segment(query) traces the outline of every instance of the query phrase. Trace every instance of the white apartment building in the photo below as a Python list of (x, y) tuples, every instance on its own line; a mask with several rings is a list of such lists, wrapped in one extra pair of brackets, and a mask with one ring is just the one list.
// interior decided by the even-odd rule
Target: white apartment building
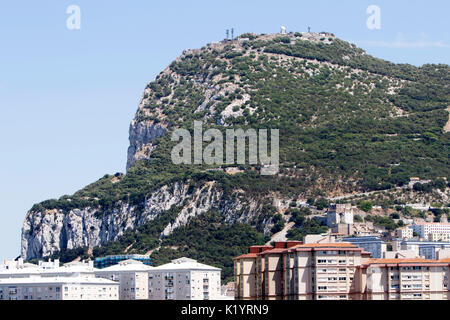
[(8, 268), (0, 269), (0, 278), (26, 278), (34, 276), (47, 277), (75, 277), (79, 276), (90, 277), (95, 277), (93, 263), (74, 262), (59, 266), (59, 261), (55, 260), (54, 262), (41, 262), (37, 265), (28, 263), (18, 263), (16, 264), (9, 262), (3, 265), (8, 265)]
[(103, 269), (99, 269), (94, 272), (97, 277), (119, 282), (119, 296), (120, 300), (145, 300), (149, 298), (148, 279), (148, 275), (156, 268), (143, 264), (142, 262), (130, 259), (130, 260), (121, 261), (117, 264)]
[(217, 300), (221, 299), (221, 269), (200, 263), (195, 260), (187, 258), (182, 258), (174, 260), (170, 263), (153, 268), (148, 275), (148, 299), (153, 300)]
[(55, 259), (54, 261), (39, 261), (37, 265), (29, 263), (24, 262), (22, 258), (19, 258), (19, 259), (11, 261), (7, 260), (3, 260), (3, 261), (0, 265), (0, 272), (4, 272), (8, 270), (17, 270), (27, 268), (38, 268), (42, 270), (58, 268), (60, 265), (59, 260)]
[(426, 240), (433, 241), (450, 241), (450, 223), (436, 223), (418, 222), (413, 223), (413, 231), (417, 233), (420, 237)]
[(45, 277), (34, 276), (26, 278), (6, 278), (0, 279), (0, 300), (119, 300), (119, 284), (113, 281), (92, 277)]

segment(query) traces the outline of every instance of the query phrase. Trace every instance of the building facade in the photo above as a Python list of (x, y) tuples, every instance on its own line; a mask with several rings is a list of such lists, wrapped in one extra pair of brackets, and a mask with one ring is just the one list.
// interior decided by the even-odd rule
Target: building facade
[(449, 262), (432, 260), (416, 259), (377, 259), (369, 261), (367, 264), (361, 266), (361, 271), (366, 277), (366, 298), (369, 300), (449, 300), (448, 287), (448, 276)]
[(0, 300), (119, 300), (119, 284), (113, 281), (91, 277), (30, 277), (28, 278), (9, 278), (0, 279)]
[(343, 224), (350, 225), (354, 223), (353, 218), (353, 210), (351, 204), (333, 204), (328, 208), (327, 217), (327, 225), (331, 228), (335, 227), (340, 224)]
[(249, 254), (234, 258), (235, 265), (236, 299), (249, 300), (270, 300), (274, 299), (283, 300), (367, 300), (389, 299), (412, 300), (445, 300), (449, 299), (448, 290), (448, 282), (450, 259), (435, 260), (417, 259), (376, 259), (370, 258), (370, 253), (352, 243), (344, 243), (312, 244), (298, 244), (284, 248), (251, 247)]
[(352, 243), (370, 253), (372, 258), (382, 258), (387, 249), (386, 243), (379, 238), (381, 237), (371, 236), (365, 236), (361, 237), (354, 237), (344, 238), (340, 241)]
[(94, 274), (98, 277), (114, 281), (119, 283), (119, 300), (144, 300), (148, 299), (148, 275), (154, 267), (143, 264), (142, 262), (130, 259), (130, 260), (121, 261), (117, 264), (106, 268), (97, 270)]
[(412, 226), (414, 232), (418, 234), (420, 238), (430, 241), (443, 241), (450, 242), (450, 223), (437, 223), (419, 222), (415, 222)]
[(404, 228), (399, 228), (395, 230), (395, 236), (396, 238), (405, 239), (412, 239), (413, 237), (414, 230), (410, 227), (402, 227)]
[(415, 251), (417, 255), (426, 259), (437, 259), (437, 252), (441, 250), (450, 250), (450, 242), (425, 241), (410, 240), (400, 239), (394, 239), (392, 243), (393, 243), (393, 251), (402, 250), (410, 250)]
[(195, 260), (187, 258), (174, 259), (171, 263), (155, 267), (148, 273), (148, 299), (153, 300), (217, 300), (221, 299), (221, 269), (200, 263)]

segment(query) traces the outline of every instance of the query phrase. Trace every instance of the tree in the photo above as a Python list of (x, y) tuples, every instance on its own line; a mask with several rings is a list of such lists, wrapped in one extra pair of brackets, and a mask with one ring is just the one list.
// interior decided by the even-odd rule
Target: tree
[(329, 204), (328, 200), (324, 198), (322, 198), (318, 199), (315, 203), (315, 207), (316, 206), (318, 210), (322, 210), (329, 205)]
[(389, 216), (393, 219), (400, 219), (400, 215), (397, 213), (393, 213)]
[(373, 205), (371, 201), (363, 201), (359, 204), (358, 208), (366, 212), (370, 212), (372, 209)]

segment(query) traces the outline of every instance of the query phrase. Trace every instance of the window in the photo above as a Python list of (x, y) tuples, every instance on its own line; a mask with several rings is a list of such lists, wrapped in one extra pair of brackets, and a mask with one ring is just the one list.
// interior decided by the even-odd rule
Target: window
[(397, 284), (391, 284), (391, 289), (399, 289), (399, 285)]
[(328, 260), (328, 263), (332, 264), (336, 264), (337, 262), (337, 260)]
[(328, 281), (337, 281), (337, 277), (330, 277), (329, 276)]

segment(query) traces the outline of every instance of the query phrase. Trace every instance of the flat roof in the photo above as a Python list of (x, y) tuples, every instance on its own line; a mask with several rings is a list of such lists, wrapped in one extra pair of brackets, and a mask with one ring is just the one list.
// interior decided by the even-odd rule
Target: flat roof
[(31, 277), (27, 278), (12, 278), (0, 279), (0, 285), (28, 284), (95, 284), (114, 285), (118, 285), (120, 283), (109, 280), (101, 278), (91, 277)]

